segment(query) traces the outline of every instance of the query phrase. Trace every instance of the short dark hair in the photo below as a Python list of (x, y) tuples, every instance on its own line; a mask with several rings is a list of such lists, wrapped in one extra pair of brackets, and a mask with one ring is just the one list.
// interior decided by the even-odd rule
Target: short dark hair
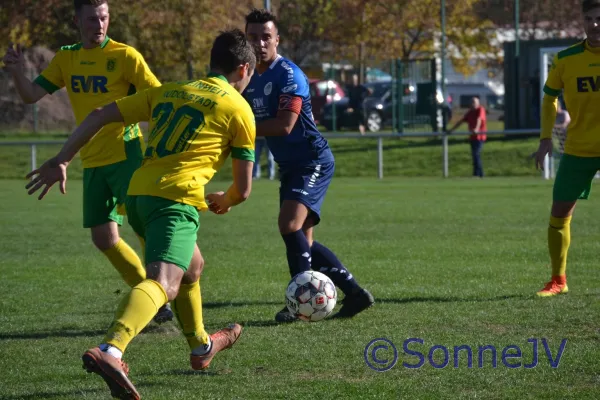
[(583, 0), (582, 5), (582, 13), (586, 13), (596, 8), (600, 8), (600, 0)]
[(74, 0), (74, 7), (76, 12), (79, 12), (84, 5), (90, 5), (96, 7), (101, 5), (107, 3), (107, 0)]
[(214, 70), (228, 74), (236, 70), (239, 65), (249, 63), (250, 71), (254, 70), (256, 63), (256, 58), (253, 48), (246, 38), (245, 34), (240, 29), (233, 29), (228, 31), (222, 32), (218, 35), (213, 44), (211, 51), (210, 68)]
[(246, 31), (248, 24), (253, 23), (264, 24), (268, 22), (272, 22), (277, 28), (277, 20), (274, 14), (268, 10), (264, 9), (258, 9), (254, 8), (246, 17)]

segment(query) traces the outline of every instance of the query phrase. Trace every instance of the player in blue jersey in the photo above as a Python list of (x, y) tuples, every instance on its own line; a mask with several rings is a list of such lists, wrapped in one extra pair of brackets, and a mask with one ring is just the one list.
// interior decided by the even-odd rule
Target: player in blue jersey
[[(250, 83), (243, 94), (251, 106), (255, 116), (257, 136), (264, 136), (273, 155), (280, 168), (280, 211), (278, 220), (279, 230), (286, 247), (289, 270), (291, 276), (312, 268), (329, 276), (345, 295), (342, 308), (334, 317), (343, 318), (352, 317), (374, 304), (373, 296), (366, 290), (360, 287), (352, 275), (331, 250), (313, 239), (313, 229), (321, 220), (320, 210), (334, 172), (334, 157), (325, 138), (320, 134), (313, 120), (308, 81), (303, 72), (294, 63), (276, 53), (279, 39), (275, 16), (268, 11), (254, 9), (246, 18), (246, 36), (255, 48), (257, 56), (257, 66)], [(285, 306), (275, 316), (277, 322), (292, 322), (297, 319)]]

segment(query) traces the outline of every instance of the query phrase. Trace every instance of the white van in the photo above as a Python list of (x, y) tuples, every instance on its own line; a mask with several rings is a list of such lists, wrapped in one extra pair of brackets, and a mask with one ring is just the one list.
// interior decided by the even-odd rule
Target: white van
[(503, 110), (503, 96), (496, 93), (486, 85), (482, 83), (453, 83), (446, 85), (446, 91), (451, 99), (451, 107), (454, 109), (464, 109), (469, 108), (473, 97), (478, 97), (486, 110)]

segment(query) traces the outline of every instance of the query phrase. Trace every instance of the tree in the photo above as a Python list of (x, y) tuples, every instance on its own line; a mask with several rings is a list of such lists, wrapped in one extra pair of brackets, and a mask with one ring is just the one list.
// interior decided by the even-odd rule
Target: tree
[[(167, 0), (159, 2), (152, 0), (126, 0), (127, 6), (127, 18), (130, 26), (135, 26), (135, 30), (130, 32), (130, 42), (145, 56), (149, 63), (156, 69), (162, 80), (169, 80), (186, 78), (191, 79), (207, 74), (212, 43), (218, 32), (232, 27), (243, 28), (243, 15), (248, 9), (248, 3), (232, 0), (221, 0), (217, 2), (206, 0)], [(201, 11), (210, 9), (210, 13)]]
[(9, 42), (19, 43), (26, 47), (38, 45), (47, 45), (54, 42), (60, 36), (73, 29), (72, 16), (73, 16), (72, 3), (61, 0), (46, 0), (43, 5), (34, 0), (2, 0), (0, 7), (0, 44), (5, 49)]
[[(324, 27), (337, 59), (346, 59), (362, 65), (368, 60), (378, 60), (428, 58), (439, 56), (441, 35), (439, 0), (332, 0), (330, 25)], [(499, 58), (500, 49), (494, 45), (496, 34), (490, 21), (480, 17), (475, 11), (475, 7), (483, 0), (456, 0), (447, 5), (447, 40), (448, 56), (458, 71), (468, 74)]]
[(332, 19), (332, 2), (328, 0), (306, 0), (304, 1), (281, 1), (276, 5), (279, 32), (282, 37), (280, 46), (285, 54), (297, 64), (302, 65), (304, 61), (310, 58), (317, 59), (328, 53), (325, 48), (326, 42), (326, 34)]
[[(256, 1), (222, 0), (215, 2), (207, 0), (167, 0), (159, 2), (152, 0), (121, 0), (110, 4), (111, 21), (108, 34), (111, 38), (128, 44), (137, 48), (162, 81), (197, 77), (207, 72), (212, 42), (219, 31), (232, 27), (243, 28), (243, 16)], [(74, 12), (72, 2), (61, 0), (47, 0), (42, 7), (34, 0), (3, 0), (0, 12), (0, 42), (5, 48), (9, 41), (22, 43), (25, 47), (41, 45), (56, 51), (61, 46), (79, 42), (79, 35), (73, 23)]]
[[(527, 40), (539, 38), (583, 37), (581, 6), (581, 0), (564, 0), (559, 2), (548, 0), (521, 0), (519, 13), (520, 31), (520, 38)], [(514, 30), (515, 22), (514, 9), (516, 2), (512, 0), (495, 0), (480, 4), (475, 8), (478, 15), (489, 18), (495, 26)]]

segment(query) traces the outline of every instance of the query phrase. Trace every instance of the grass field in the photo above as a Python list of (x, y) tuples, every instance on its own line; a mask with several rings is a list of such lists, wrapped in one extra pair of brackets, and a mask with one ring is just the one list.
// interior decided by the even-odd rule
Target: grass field
[[(202, 280), (205, 323), (210, 333), (236, 320), (246, 327), (236, 347), (217, 356), (207, 373), (193, 373), (188, 364), (188, 347), (175, 324), (151, 325), (129, 347), (125, 357), (132, 369), (131, 378), (145, 399), (348, 399), (352, 398), (473, 399), (597, 399), (600, 385), (600, 293), (598, 259), (600, 249), (598, 193), (579, 205), (573, 222), (568, 295), (547, 300), (533, 297), (550, 275), (545, 239), (552, 183), (532, 178), (449, 179), (335, 179), (324, 207), (323, 221), (315, 236), (339, 254), (358, 280), (376, 296), (376, 306), (351, 320), (275, 325), (272, 316), (282, 305), (288, 276), (284, 248), (276, 229), (277, 182), (257, 181), (250, 200), (225, 216), (202, 214), (199, 242), (207, 263)], [(3, 180), (0, 201), (2, 257), (0, 264), (0, 372), (0, 399), (109, 399), (104, 381), (83, 371), (79, 357), (88, 348), (99, 344), (126, 287), (102, 255), (94, 249), (81, 225), (81, 181), (68, 181), (66, 197), (54, 192), (42, 202), (26, 195), (23, 181)], [(398, 363), (388, 371), (379, 373), (367, 367), (364, 358), (365, 346), (375, 338), (387, 338), (398, 347)], [(502, 362), (502, 349), (510, 344), (522, 348), (522, 358), (504, 361), (531, 364), (534, 354), (530, 338), (539, 338), (537, 367), (509, 369)], [(436, 344), (449, 348), (449, 365), (436, 369), (427, 361), (428, 351)], [(420, 358), (403, 351), (406, 338), (421, 338), (424, 344), (412, 343), (409, 348), (424, 354), (425, 366), (409, 369), (402, 363), (417, 364)], [(485, 355), (483, 368), (478, 368), (477, 346), (492, 345), (497, 348), (497, 368), (493, 367), (489, 350)], [(473, 368), (468, 368), (466, 352), (460, 354), (458, 368), (454, 367), (454, 346), (469, 345), (473, 350)], [(555, 359), (562, 340), (567, 340), (557, 368), (550, 367), (542, 337)], [(138, 245), (127, 225), (122, 234), (137, 249)], [(443, 350), (435, 351), (433, 362), (443, 364)], [(377, 359), (391, 358), (393, 352), (380, 350)], [(225, 182), (215, 182), (210, 189), (223, 189)]]

